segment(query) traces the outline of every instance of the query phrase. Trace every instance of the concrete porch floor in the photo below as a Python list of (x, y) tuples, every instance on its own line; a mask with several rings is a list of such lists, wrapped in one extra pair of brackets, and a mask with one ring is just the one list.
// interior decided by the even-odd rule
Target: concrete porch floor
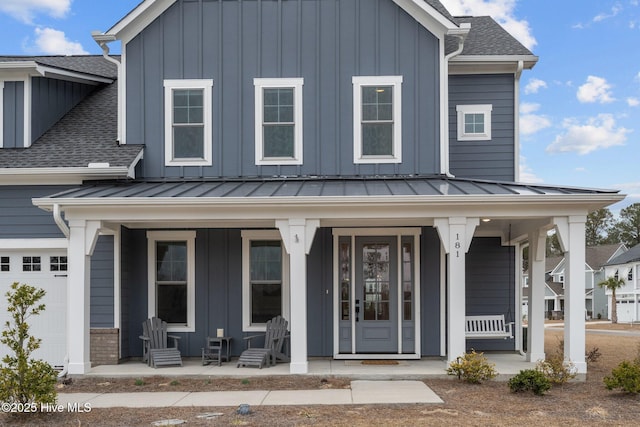
[[(425, 377), (440, 378), (454, 378), (446, 374), (447, 363), (446, 359), (424, 358), (420, 360), (399, 360), (397, 365), (363, 365), (360, 360), (337, 360), (329, 358), (310, 358), (309, 363), (309, 372), (305, 375), (320, 376), (339, 376), (367, 380), (420, 379)], [(200, 376), (217, 377), (240, 377), (290, 375), (288, 363), (282, 363), (270, 368), (236, 368), (236, 359), (218, 366), (214, 364), (203, 366), (200, 358), (183, 358), (183, 366), (152, 368), (138, 360), (125, 362), (117, 365), (103, 365), (94, 367), (85, 375), (97, 377), (128, 377), (169, 376), (196, 377)], [(535, 363), (527, 362), (524, 356), (517, 353), (485, 353), (489, 362), (495, 364), (495, 368), (499, 375), (495, 380), (505, 380), (516, 374), (521, 370), (535, 367)]]

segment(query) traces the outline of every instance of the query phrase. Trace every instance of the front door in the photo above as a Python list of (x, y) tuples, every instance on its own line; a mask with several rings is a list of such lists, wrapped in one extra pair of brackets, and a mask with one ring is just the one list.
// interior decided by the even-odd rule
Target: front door
[(367, 237), (356, 237), (355, 266), (355, 341), (357, 353), (398, 353), (398, 292), (397, 239), (393, 237)]

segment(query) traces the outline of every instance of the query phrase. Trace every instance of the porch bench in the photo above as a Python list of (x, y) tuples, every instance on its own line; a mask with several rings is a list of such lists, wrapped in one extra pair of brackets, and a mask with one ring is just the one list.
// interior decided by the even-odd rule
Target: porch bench
[(513, 338), (512, 326), (514, 325), (514, 322), (505, 323), (504, 315), (481, 315), (479, 316), (465, 316), (465, 335), (467, 339), (504, 339)]

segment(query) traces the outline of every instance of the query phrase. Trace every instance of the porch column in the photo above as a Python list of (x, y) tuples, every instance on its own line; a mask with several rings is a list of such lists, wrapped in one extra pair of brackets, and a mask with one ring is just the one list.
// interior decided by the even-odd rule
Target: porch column
[(557, 228), (560, 245), (565, 255), (565, 281), (564, 350), (565, 360), (570, 360), (575, 366), (578, 373), (587, 373), (587, 368), (585, 357), (586, 340), (585, 331), (585, 243), (585, 232), (586, 214), (566, 217), (555, 218), (554, 222)]
[(538, 230), (529, 234), (529, 285), (527, 289), (528, 299), (528, 314), (527, 361), (532, 362), (545, 359), (544, 344), (545, 276), (546, 238), (546, 230)]
[(291, 336), (291, 351), (290, 374), (303, 374), (308, 373), (307, 328), (307, 280), (306, 257), (310, 251), (315, 232), (319, 225), (319, 220), (295, 219), (276, 221), (276, 225), (280, 231), (285, 248), (290, 257), (290, 317), (289, 321)]
[(100, 222), (96, 221), (69, 220), (68, 268), (67, 291), (67, 316), (66, 321), (67, 339), (68, 374), (85, 374), (91, 369), (90, 354), (90, 260), (97, 240)]
[(447, 357), (449, 362), (453, 361), (459, 356), (466, 352), (465, 322), (466, 310), (466, 253), (468, 252), (475, 229), (479, 223), (479, 218), (452, 217), (448, 218), (434, 218), (434, 224), (438, 232), (445, 251), (448, 255), (447, 275), (448, 279), (447, 294)]

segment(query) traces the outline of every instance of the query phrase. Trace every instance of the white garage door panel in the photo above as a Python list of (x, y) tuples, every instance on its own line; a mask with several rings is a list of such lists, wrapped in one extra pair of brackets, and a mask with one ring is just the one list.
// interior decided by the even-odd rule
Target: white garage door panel
[(635, 313), (636, 309), (636, 305), (634, 303), (632, 299), (628, 301), (620, 302), (617, 303), (617, 312), (618, 322), (622, 323), (633, 322), (638, 321), (638, 318)]
[[(10, 271), (0, 271), (0, 319), (3, 329), (6, 321), (10, 320), (7, 310), (7, 303), (5, 295), (13, 282), (25, 283), (35, 287), (44, 289), (46, 293), (42, 301), (47, 306), (40, 315), (29, 317), (30, 335), (42, 339), (40, 348), (33, 353), (32, 357), (36, 359), (42, 359), (54, 366), (62, 366), (66, 352), (66, 323), (67, 273), (64, 265), (58, 267), (59, 271), (51, 271), (51, 257), (66, 257), (66, 250), (48, 250), (12, 251), (0, 251), (0, 257), (10, 257)], [(40, 271), (24, 271), (23, 257), (40, 257)], [(0, 352), (3, 356), (8, 350), (6, 346), (0, 344)], [(39, 265), (32, 262), (31, 265)]]

